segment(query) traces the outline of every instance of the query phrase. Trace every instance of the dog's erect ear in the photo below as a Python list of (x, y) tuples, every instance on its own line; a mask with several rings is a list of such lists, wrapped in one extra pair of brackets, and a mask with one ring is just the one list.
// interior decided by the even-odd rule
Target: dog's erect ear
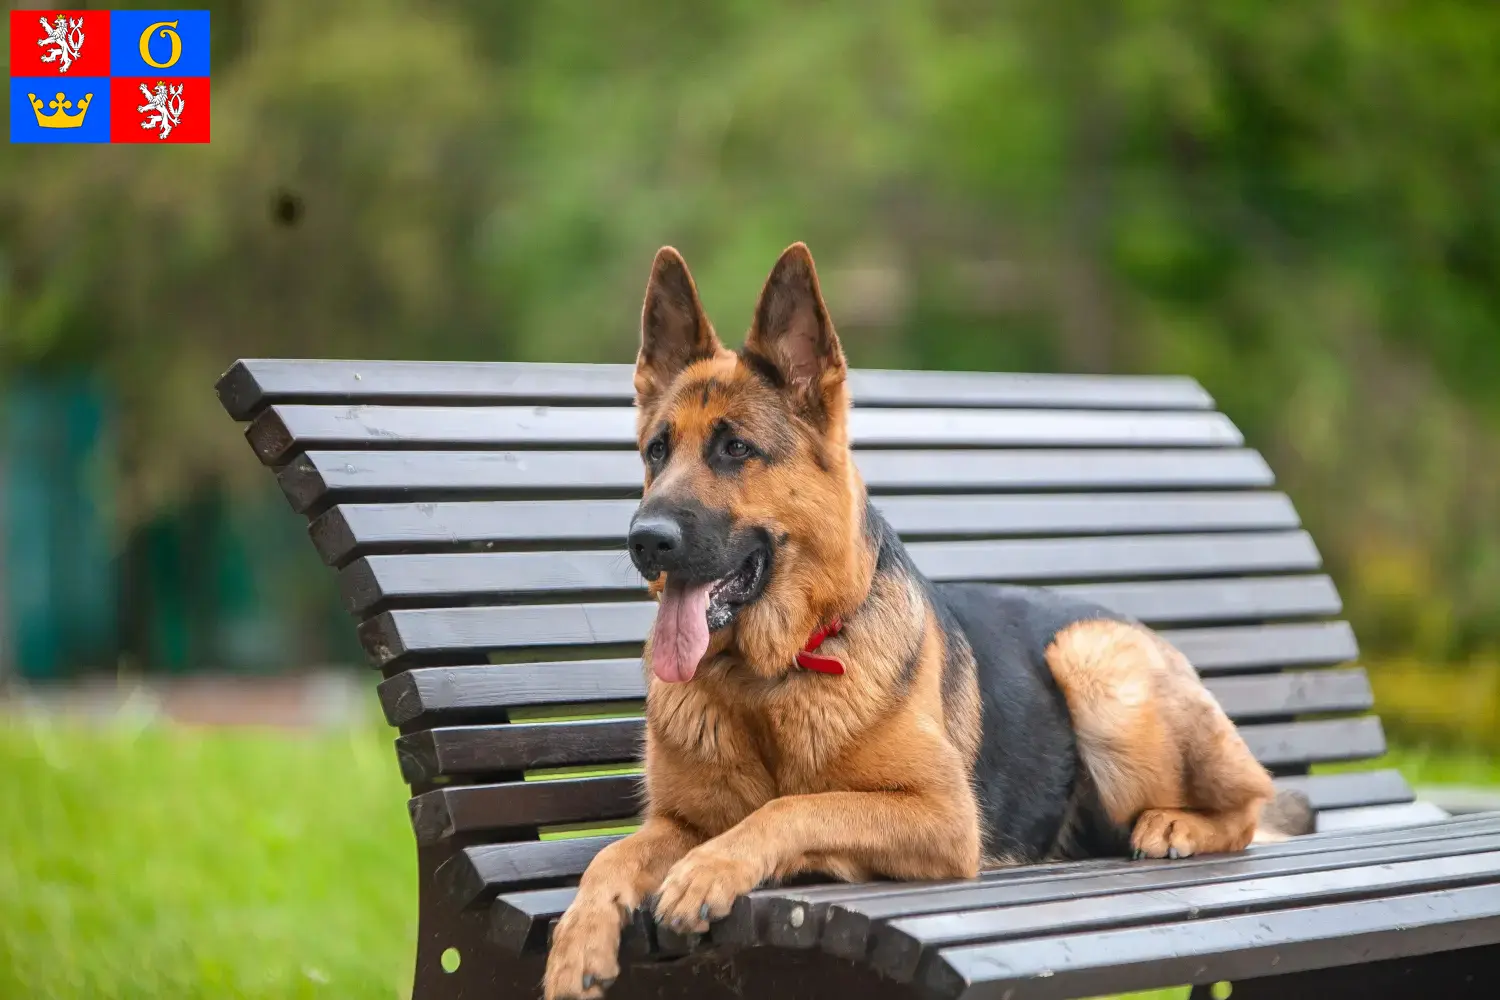
[(638, 399), (642, 401), (667, 387), (677, 374), (693, 362), (714, 356), (722, 348), (703, 309), (693, 280), (681, 255), (672, 247), (663, 247), (656, 254), (646, 292), (642, 315), (642, 337), (634, 383)]
[(809, 415), (819, 419), (835, 410), (835, 394), (841, 393), (846, 374), (846, 361), (824, 302), (811, 253), (800, 241), (784, 251), (769, 276), (759, 298), (743, 353), (750, 364), (765, 371), (768, 364)]

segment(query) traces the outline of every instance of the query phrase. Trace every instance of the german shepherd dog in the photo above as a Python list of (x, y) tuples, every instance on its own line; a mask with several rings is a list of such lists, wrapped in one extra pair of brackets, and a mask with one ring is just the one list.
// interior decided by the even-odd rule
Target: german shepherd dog
[(682, 256), (669, 247), (657, 253), (646, 293), (634, 386), (646, 488), (627, 538), (628, 552), (660, 604), (647, 646), (644, 826), (598, 853), (556, 929), (543, 984), (547, 1000), (598, 998), (617, 976), (621, 929), (631, 913), (654, 896), (655, 919), (682, 933), (703, 933), (740, 896), (767, 882), (811, 871), (847, 880), (972, 878), (984, 867), (1099, 856), (1179, 858), (1310, 832), (1312, 814), (1304, 796), (1279, 794), (1184, 656), (1152, 631), (1107, 609), (1038, 589), (976, 584), (933, 585), (915, 568), (895, 533), (871, 505), (849, 449), (847, 366), (806, 246), (786, 249), (763, 287), (744, 348), (734, 353), (719, 343)]

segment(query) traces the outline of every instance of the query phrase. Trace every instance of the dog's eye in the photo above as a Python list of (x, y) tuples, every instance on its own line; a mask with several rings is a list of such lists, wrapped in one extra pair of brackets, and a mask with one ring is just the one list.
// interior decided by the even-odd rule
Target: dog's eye
[(742, 440), (735, 438), (729, 438), (724, 445), (724, 453), (731, 458), (740, 459), (750, 456), (751, 451), (750, 447)]
[(665, 444), (662, 440), (658, 439), (649, 443), (646, 449), (646, 457), (652, 462), (659, 462), (665, 458), (667, 449)]

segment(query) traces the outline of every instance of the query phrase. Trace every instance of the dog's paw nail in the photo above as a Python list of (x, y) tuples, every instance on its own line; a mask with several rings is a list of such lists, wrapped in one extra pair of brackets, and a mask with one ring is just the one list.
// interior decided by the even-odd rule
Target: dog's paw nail
[(1181, 856), (1175, 847), (1170, 847), (1168, 853), (1167, 857), (1171, 860), (1178, 860)]
[(613, 986), (615, 979), (611, 978), (609, 979), (601, 979), (597, 981), (597, 985), (606, 990)]
[(595, 977), (591, 974), (585, 974), (582, 979), (582, 989), (587, 990), (595, 984)]
[(1135, 849), (1132, 853), (1132, 860), (1136, 861), (1140, 860), (1144, 857), (1144, 853), (1139, 849)]
[(711, 908), (709, 904), (705, 903), (700, 907), (699, 916), (700, 920), (707, 921), (711, 912)]

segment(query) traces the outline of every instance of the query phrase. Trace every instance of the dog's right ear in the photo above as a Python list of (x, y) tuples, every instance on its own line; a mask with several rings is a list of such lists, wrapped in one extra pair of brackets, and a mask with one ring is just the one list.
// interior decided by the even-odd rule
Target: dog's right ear
[(673, 247), (663, 247), (656, 254), (646, 292), (642, 315), (641, 343), (634, 380), (637, 402), (641, 405), (666, 388), (683, 369), (694, 362), (712, 357), (723, 349), (702, 307), (695, 284), (681, 255)]

